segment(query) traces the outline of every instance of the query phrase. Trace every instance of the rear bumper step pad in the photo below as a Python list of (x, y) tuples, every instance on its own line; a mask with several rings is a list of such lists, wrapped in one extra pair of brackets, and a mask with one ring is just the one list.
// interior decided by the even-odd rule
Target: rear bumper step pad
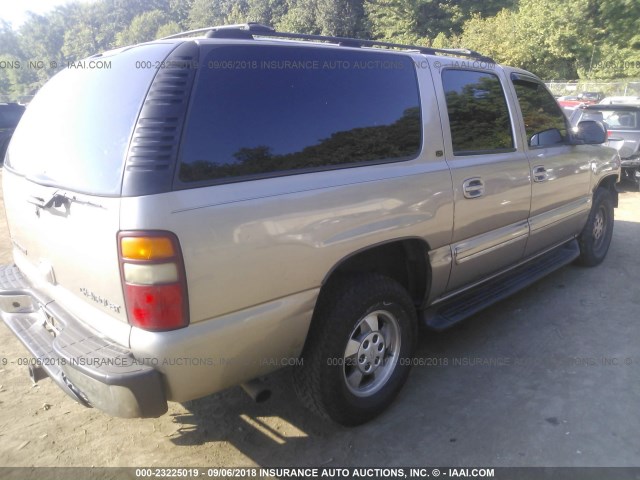
[(54, 382), (73, 399), (86, 406), (93, 406), (114, 416), (127, 417), (157, 417), (168, 411), (161, 374), (149, 366), (135, 360), (130, 351), (94, 333), (49, 299), (45, 298), (32, 288), (15, 265), (0, 266), (0, 315), (5, 323), (20, 340), (35, 358), (34, 363), (37, 368), (41, 367)]

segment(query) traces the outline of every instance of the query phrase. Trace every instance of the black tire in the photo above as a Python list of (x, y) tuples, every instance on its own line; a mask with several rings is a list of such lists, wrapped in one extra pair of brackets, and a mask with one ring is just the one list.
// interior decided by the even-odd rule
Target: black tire
[(614, 204), (612, 194), (607, 190), (603, 188), (598, 188), (594, 194), (593, 203), (587, 222), (582, 232), (578, 238), (580, 250), (580, 255), (577, 260), (578, 264), (584, 266), (595, 266), (601, 263), (606, 256), (610, 245), (613, 231), (614, 221)]
[(341, 425), (354, 426), (371, 420), (387, 408), (399, 392), (408, 377), (417, 337), (417, 324), (416, 311), (411, 298), (401, 285), (388, 277), (376, 274), (350, 276), (334, 281), (324, 289), (318, 301), (303, 354), (303, 365), (294, 372), (294, 386), (299, 398), (310, 410)]

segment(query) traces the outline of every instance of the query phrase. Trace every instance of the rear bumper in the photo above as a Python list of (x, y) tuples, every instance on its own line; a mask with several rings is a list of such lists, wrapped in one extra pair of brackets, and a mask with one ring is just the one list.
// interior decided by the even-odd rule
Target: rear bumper
[(634, 181), (640, 185), (640, 156), (634, 156), (630, 158), (626, 158), (621, 160), (621, 165), (623, 176), (623, 178)]
[(0, 315), (5, 323), (34, 356), (34, 364), (43, 368), (51, 379), (66, 393), (81, 404), (98, 408), (113, 416), (126, 417), (159, 417), (168, 410), (161, 373), (147, 365), (137, 362), (130, 351), (94, 333), (54, 303), (34, 290), (14, 265), (0, 266)]
[(621, 162), (621, 167), (624, 168), (640, 167), (640, 156), (635, 156), (637, 157), (622, 159)]

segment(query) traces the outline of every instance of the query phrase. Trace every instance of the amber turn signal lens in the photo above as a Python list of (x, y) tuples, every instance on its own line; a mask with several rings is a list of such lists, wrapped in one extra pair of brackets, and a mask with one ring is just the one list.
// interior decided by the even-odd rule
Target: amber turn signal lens
[(140, 260), (152, 260), (170, 258), (175, 256), (173, 244), (169, 238), (163, 237), (123, 237), (121, 241), (122, 256), (127, 259)]

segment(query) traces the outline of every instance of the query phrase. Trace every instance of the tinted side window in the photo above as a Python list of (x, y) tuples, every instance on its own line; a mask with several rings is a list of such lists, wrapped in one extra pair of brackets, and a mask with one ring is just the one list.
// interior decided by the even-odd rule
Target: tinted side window
[(454, 154), (466, 154), (481, 153), (486, 151), (513, 149), (513, 138), (510, 117), (503, 89), (497, 76), (493, 74), (474, 71), (448, 69), (443, 71), (442, 77), (448, 112)]
[(416, 75), (412, 60), (406, 57), (375, 52), (353, 52), (321, 48), (266, 46), (225, 46), (214, 48), (204, 60), (195, 89), (183, 140), (179, 176), (182, 182), (207, 181), (234, 177), (323, 168), (336, 168), (372, 162), (402, 160), (418, 156), (421, 140), (420, 105)]
[(514, 85), (522, 113), (525, 126), (527, 139), (529, 146), (550, 146), (564, 144), (567, 133), (565, 116), (557, 102), (542, 84), (533, 81), (519, 80), (513, 80)]

